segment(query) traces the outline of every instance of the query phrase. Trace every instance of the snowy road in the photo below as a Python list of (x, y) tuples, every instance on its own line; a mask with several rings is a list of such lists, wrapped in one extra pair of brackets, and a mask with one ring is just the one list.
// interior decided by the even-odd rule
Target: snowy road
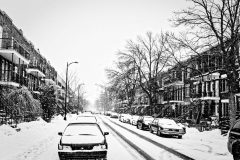
[[(61, 131), (65, 128), (66, 124), (64, 121), (54, 121), (50, 124), (44, 123), (43, 126), (38, 128), (37, 131), (33, 127), (25, 131), (8, 136), (4, 139), (0, 139), (0, 155), (2, 155), (0, 159), (7, 160), (59, 160), (57, 152), (57, 146), (60, 137), (57, 134), (57, 132)], [(122, 159), (131, 160), (141, 160), (143, 159), (140, 155), (118, 136), (114, 132), (103, 125), (103, 129), (104, 128), (111, 133), (107, 137), (109, 147), (108, 154), (108, 160), (124, 160)]]
[[(202, 160), (208, 160), (212, 159), (221, 160), (231, 160), (232, 156), (227, 152), (226, 147), (225, 137), (223, 137), (216, 132), (200, 133), (192, 129), (188, 130), (188, 134), (184, 135), (182, 139), (160, 137), (150, 133), (149, 131), (143, 131), (138, 129), (134, 126), (124, 123), (119, 122), (117, 119), (112, 119), (108, 117), (99, 115), (99, 120), (100, 124), (104, 130), (109, 132), (107, 139), (109, 148), (108, 151), (108, 160), (142, 160), (146, 159), (151, 160), (170, 160), (187, 159), (176, 154), (174, 151), (187, 155), (193, 159)], [(0, 150), (1, 160), (59, 160), (57, 152), (57, 146), (60, 137), (56, 134), (63, 130), (67, 124), (60, 115), (54, 119), (51, 123), (47, 123), (43, 120), (19, 124), (20, 132), (17, 132), (9, 126), (0, 126)], [(69, 115), (68, 121), (75, 119), (77, 115)]]

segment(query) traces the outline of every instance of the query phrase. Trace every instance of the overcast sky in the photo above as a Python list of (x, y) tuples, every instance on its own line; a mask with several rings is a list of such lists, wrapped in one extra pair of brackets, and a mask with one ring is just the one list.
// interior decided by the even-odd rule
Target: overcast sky
[(187, 4), (186, 0), (0, 0), (0, 9), (7, 13), (17, 27), (23, 30), (25, 37), (33, 43), (35, 47), (40, 49), (41, 54), (48, 59), (53, 67), (57, 70), (60, 75), (65, 76), (66, 66), (67, 62), (77, 61), (80, 63), (71, 65), (69, 69), (70, 72), (77, 72), (81, 83), (85, 84), (86, 95), (92, 103), (97, 96), (100, 90), (95, 84), (101, 84), (106, 82), (105, 68), (111, 68), (116, 58), (117, 51), (123, 49), (128, 39), (136, 39), (137, 35), (144, 35), (148, 30), (158, 34), (162, 31), (172, 31), (177, 29), (172, 28), (168, 19), (173, 17), (173, 11), (175, 11), (186, 8)]

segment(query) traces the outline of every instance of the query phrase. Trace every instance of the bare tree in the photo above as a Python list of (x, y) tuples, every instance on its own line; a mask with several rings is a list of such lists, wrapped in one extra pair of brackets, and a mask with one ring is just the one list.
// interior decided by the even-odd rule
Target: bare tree
[(155, 102), (156, 104), (156, 95), (158, 92), (159, 86), (158, 82), (158, 78), (159, 72), (163, 71), (163, 69), (167, 66), (168, 66), (169, 59), (170, 57), (166, 54), (164, 46), (165, 42), (165, 36), (163, 33), (159, 35), (154, 35), (150, 32), (148, 32), (145, 37), (138, 36), (137, 41), (135, 42), (131, 40), (127, 42), (126, 51), (120, 51), (119, 54), (119, 60), (128, 64), (133, 64), (135, 70), (138, 74), (137, 80), (140, 88), (147, 95), (149, 102), (148, 102), (151, 107), (152, 107)]
[(122, 62), (117, 62), (116, 65), (117, 66), (116, 70), (112, 69), (110, 69), (106, 70), (109, 81), (110, 80), (108, 89), (113, 99), (117, 99), (119, 103), (119, 101), (122, 101), (127, 100), (127, 102), (130, 109), (135, 99), (135, 95), (137, 84), (137, 78), (138, 74), (136, 73), (135, 66), (130, 63)]
[(181, 46), (188, 49), (187, 50), (194, 55), (199, 54), (205, 50), (211, 50), (210, 54), (214, 54), (223, 57), (225, 62), (222, 67), (222, 71), (227, 75), (229, 90), (229, 103), (231, 120), (231, 124), (235, 121), (236, 115), (236, 104), (234, 100), (235, 94), (239, 92), (238, 67), (239, 69), (239, 26), (240, 10), (239, 6), (240, 4), (240, 0), (221, 0), (217, 1), (211, 0), (190, 0), (193, 6), (181, 11), (175, 13), (176, 17), (172, 20), (176, 26), (184, 26), (188, 27), (186, 32), (182, 36), (179, 40)]

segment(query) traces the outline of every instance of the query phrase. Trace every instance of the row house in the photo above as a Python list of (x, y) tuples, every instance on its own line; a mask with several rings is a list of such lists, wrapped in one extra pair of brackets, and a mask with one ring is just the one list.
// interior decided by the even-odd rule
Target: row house
[(65, 100), (65, 90), (66, 84), (62, 77), (58, 74), (57, 74), (56, 89), (56, 100), (58, 105), (57, 106), (57, 111), (59, 114), (62, 109), (63, 109)]
[(6, 85), (16, 87), (23, 86), (27, 86), (28, 82), (26, 70), (27, 65), (30, 63), (30, 52), (29, 43), (24, 37), (21, 30), (17, 29), (12, 22), (12, 21), (8, 16), (8, 15), (1, 11), (0, 12), (0, 73), (1, 71), (0, 78), (0, 85)]
[[(163, 99), (162, 103), (164, 104), (165, 108), (164, 112), (170, 116), (176, 116), (174, 117), (183, 116), (195, 119), (198, 115), (200, 109), (201, 111), (201, 118), (217, 117), (218, 118), (225, 117), (229, 117), (229, 101), (228, 97), (229, 95), (227, 81), (227, 75), (224, 70), (225, 59), (218, 54), (213, 52), (213, 50), (209, 50), (197, 56), (194, 56), (183, 62), (175, 66), (164, 73), (161, 73), (162, 84), (163, 90)], [(236, 94), (236, 99), (238, 107), (238, 111), (240, 111), (238, 96)]]
[[(35, 49), (34, 45), (24, 37), (22, 30), (18, 29), (13, 23), (10, 17), (4, 12), (0, 10), (0, 86), (6, 86), (12, 88), (18, 88), (24, 86), (28, 88), (33, 94), (34, 98), (38, 98), (39, 92), (39, 87), (43, 84), (50, 84), (55, 86), (59, 86), (63, 91), (65, 88), (65, 83), (60, 77), (55, 69), (46, 58), (41, 55), (39, 49)], [(62, 96), (62, 92), (60, 98), (63, 99)]]
[(47, 60), (40, 54), (39, 50), (35, 50), (32, 46), (31, 51), (32, 51), (30, 55), (30, 64), (29, 62), (27, 70), (28, 76), (28, 81), (29, 79), (28, 86), (29, 90), (30, 90), (37, 96), (39, 93), (39, 85), (40, 87), (43, 83), (44, 85), (44, 79), (46, 76), (46, 72)]

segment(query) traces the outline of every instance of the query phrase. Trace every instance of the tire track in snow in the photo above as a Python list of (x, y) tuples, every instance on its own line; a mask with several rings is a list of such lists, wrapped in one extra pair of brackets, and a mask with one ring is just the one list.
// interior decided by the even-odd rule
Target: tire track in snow
[(151, 143), (171, 153), (180, 158), (181, 158), (185, 160), (194, 160), (194, 159), (188, 156), (177, 151), (162, 144), (151, 139), (136, 132), (129, 129), (128, 128), (121, 125), (120, 125), (112, 120), (110, 119), (108, 119), (110, 122), (130, 132), (131, 133), (132, 133), (145, 140), (146, 140)]

